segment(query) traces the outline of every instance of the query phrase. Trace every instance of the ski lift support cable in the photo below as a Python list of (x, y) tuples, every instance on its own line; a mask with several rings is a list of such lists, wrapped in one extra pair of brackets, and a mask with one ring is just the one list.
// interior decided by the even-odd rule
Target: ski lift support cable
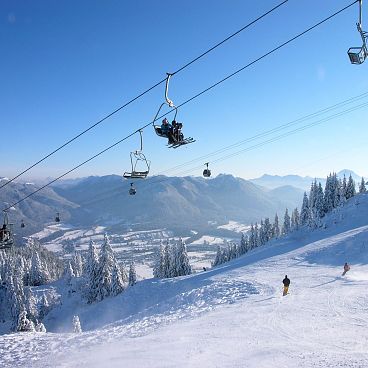
[[(196, 99), (209, 91), (253, 65), (299, 38), (348, 9), (361, 0), (355, 0), (355, 1), (346, 6), (327, 17), (293, 37), (254, 60), (217, 82), (188, 99), (176, 107), (177, 108), (181, 107)], [(99, 152), (51, 181), (4, 209), (7, 210), (17, 205), (57, 181), (99, 156), (125, 141), (140, 131), (150, 126), (153, 122), (149, 122), (128, 135)], [(176, 109), (172, 109), (172, 110), (156, 118), (156, 121), (167, 115), (169, 113)], [(166, 81), (166, 78), (162, 81)]]
[[(0, 190), (27, 172), (53, 155), (97, 126), (129, 105), (142, 97), (163, 83), (167, 81), (166, 77), (159, 81), (119, 107), (102, 118), (95, 123), (73, 137), (60, 146), (55, 149), (51, 152), (46, 155), (0, 186)], [(259, 21), (279, 8), (290, 0), (285, 0), (280, 3), (261, 15), (230, 35), (207, 50), (182, 66), (170, 75), (174, 75), (179, 73), (214, 50)]]

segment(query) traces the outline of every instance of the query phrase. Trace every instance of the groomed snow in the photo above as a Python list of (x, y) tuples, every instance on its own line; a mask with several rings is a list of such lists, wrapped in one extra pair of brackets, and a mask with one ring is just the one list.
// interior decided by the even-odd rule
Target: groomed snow
[(219, 244), (223, 244), (224, 242), (224, 238), (216, 237), (205, 235), (200, 238), (196, 240), (191, 243), (193, 245), (206, 243), (212, 245)]
[[(240, 367), (258, 368), (368, 367), (367, 347), (368, 343), (368, 196), (364, 195), (358, 202), (351, 201), (345, 208), (330, 215), (326, 222), (327, 228), (312, 232), (302, 231), (259, 248), (238, 259), (209, 271), (175, 279), (159, 280), (152, 279), (144, 280), (117, 297), (92, 305), (85, 305), (73, 295), (57, 310), (52, 311), (45, 322), (49, 331), (71, 330), (73, 313), (79, 315), (83, 330), (90, 330), (81, 334), (65, 333), (28, 333), (5, 335), (0, 338), (0, 365), (6, 367)], [(291, 280), (290, 294), (282, 298), (282, 279), (286, 273)], [(351, 263), (351, 270), (345, 277), (341, 276), (344, 261)]]
[(218, 226), (219, 229), (225, 229), (237, 232), (239, 233), (248, 231), (250, 228), (250, 226), (239, 223), (235, 221), (229, 221), (228, 224)]

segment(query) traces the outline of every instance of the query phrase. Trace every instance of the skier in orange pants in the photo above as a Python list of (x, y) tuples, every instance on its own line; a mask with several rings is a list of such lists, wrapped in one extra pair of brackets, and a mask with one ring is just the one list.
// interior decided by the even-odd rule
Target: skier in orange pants
[(284, 289), (283, 290), (283, 296), (287, 295), (288, 293), (288, 289), (290, 284), (290, 280), (287, 276), (286, 274), (285, 277), (283, 280)]

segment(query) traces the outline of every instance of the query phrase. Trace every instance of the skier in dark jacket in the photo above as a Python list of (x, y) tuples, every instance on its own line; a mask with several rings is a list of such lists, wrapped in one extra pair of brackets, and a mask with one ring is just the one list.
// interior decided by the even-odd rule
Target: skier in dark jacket
[(346, 262), (345, 261), (344, 267), (344, 271), (342, 275), (343, 277), (350, 269), (350, 267), (348, 263)]
[(283, 290), (283, 296), (287, 295), (288, 293), (288, 289), (290, 284), (290, 280), (287, 276), (286, 274), (285, 277), (283, 280), (284, 289)]

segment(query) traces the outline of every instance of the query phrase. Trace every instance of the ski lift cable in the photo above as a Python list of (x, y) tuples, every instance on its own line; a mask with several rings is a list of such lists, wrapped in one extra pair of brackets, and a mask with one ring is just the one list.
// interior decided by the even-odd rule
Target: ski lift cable
[[(40, 159), (6, 182), (0, 186), (0, 190), (1, 189), (6, 186), (50, 157), (97, 126), (131, 104), (145, 95), (166, 81), (167, 77), (159, 81), (119, 107), (102, 118), (95, 123), (73, 137), (60, 146), (55, 149)], [(185, 64), (178, 69), (172, 73), (170, 73), (171, 76), (179, 73), (197, 61), (205, 56), (231, 39), (256, 23), (279, 8), (290, 0), (284, 0), (279, 4), (272, 8), (241, 28), (213, 46), (201, 54)]]
[[(338, 15), (352, 6), (360, 0), (355, 0), (354, 2), (337, 11), (319, 22), (300, 33), (276, 47), (239, 69), (203, 90), (182, 103), (175, 108), (156, 118), (152, 121), (142, 126), (130, 134), (99, 152), (58, 177), (22, 198), (5, 209), (6, 210), (11, 207), (15, 206), (57, 181), (94, 159), (118, 145), (142, 130), (152, 125), (153, 122), (158, 120), (172, 112), (176, 109), (185, 105), (211, 90), (258, 62), (294, 41), (331, 19)], [(164, 81), (166, 81), (166, 77)]]
[[(332, 120), (338, 118), (342, 116), (363, 108), (368, 107), (368, 102), (358, 105), (332, 115), (307, 124), (303, 126), (271, 138), (267, 140), (246, 148), (222, 157), (212, 161), (207, 162), (212, 165), (226, 160), (242, 154), (256, 149), (280, 140), (284, 138), (297, 133)], [(106, 200), (121, 193), (125, 192), (125, 189), (120, 186), (105, 192), (99, 193), (100, 197), (101, 196), (107, 195), (107, 197), (97, 199), (92, 201), (88, 201), (80, 203), (80, 205), (94, 204), (95, 203)], [(187, 174), (200, 169), (204, 166), (202, 162), (200, 165), (192, 167), (181, 172), (176, 174), (179, 176)], [(149, 182), (149, 185), (157, 184), (169, 180), (169, 177), (165, 177), (163, 178), (157, 178), (155, 181), (154, 179)], [(200, 158), (207, 158), (209, 155)]]

